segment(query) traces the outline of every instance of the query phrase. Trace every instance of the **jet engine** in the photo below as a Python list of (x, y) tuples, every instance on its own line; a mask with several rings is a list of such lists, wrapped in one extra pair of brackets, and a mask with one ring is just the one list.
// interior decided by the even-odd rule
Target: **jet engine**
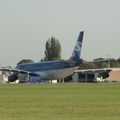
[(101, 77), (104, 79), (108, 77), (109, 77), (109, 72), (105, 71), (103, 71), (99, 73), (98, 78), (102, 78)]
[(18, 78), (18, 76), (14, 74), (13, 74), (9, 76), (8, 75), (8, 80), (9, 82), (13, 82), (17, 80)]

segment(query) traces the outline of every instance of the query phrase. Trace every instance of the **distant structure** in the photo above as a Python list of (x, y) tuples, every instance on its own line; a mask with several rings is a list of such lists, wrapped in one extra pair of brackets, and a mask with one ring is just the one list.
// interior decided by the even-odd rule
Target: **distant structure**
[(8, 77), (7, 73), (0, 71), (0, 83), (7, 83), (8, 79)]
[(106, 79), (106, 80), (115, 82), (119, 81), (120, 83), (120, 68), (110, 68), (113, 70), (109, 73), (109, 77), (107, 78)]
[(105, 79), (101, 77), (99, 77), (99, 74), (103, 71), (107, 70), (109, 68), (104, 68), (106, 69), (95, 69), (81, 70), (77, 70), (75, 71), (73, 76), (72, 77), (72, 82), (120, 82), (120, 68), (110, 68), (109, 76), (106, 78)]

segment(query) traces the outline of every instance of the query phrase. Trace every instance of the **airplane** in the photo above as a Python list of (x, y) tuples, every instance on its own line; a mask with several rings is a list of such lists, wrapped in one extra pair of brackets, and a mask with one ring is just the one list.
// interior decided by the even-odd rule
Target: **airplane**
[[(68, 76), (73, 74), (75, 70), (77, 70), (79, 67), (83, 62), (84, 61), (80, 58), (81, 52), (81, 51), (83, 40), (84, 31), (81, 31), (79, 35), (73, 52), (71, 57), (67, 60), (58, 60), (50, 61), (46, 61), (35, 63), (23, 64), (17, 65), (15, 69), (1, 68), (0, 70), (3, 71), (12, 72), (12, 75), (9, 75), (8, 78), (8, 82), (13, 82), (17, 80), (18, 78), (19, 80), (18, 75), (21, 74), (27, 74), (28, 76), (28, 80), (24, 81), (27, 82), (35, 83), (37, 82), (41, 82), (41, 80), (48, 80), (46, 81), (51, 80), (62, 79)], [(30, 79), (32, 77), (36, 79), (30, 80)]]

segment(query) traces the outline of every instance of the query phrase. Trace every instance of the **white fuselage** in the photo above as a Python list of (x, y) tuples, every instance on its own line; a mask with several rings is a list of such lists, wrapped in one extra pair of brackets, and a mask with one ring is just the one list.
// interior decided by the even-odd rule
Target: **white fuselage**
[(53, 70), (43, 71), (38, 72), (40, 71), (34, 72), (40, 75), (41, 77), (41, 79), (46, 80), (50, 80), (54, 79), (52, 80), (57, 79), (64, 78), (72, 74), (73, 74), (73, 73), (77, 68), (78, 70), (78, 66), (74, 67), (68, 68)]

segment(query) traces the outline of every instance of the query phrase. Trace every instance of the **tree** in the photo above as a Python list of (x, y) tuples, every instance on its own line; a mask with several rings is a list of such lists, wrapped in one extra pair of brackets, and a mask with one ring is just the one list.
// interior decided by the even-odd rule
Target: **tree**
[(107, 68), (108, 66), (108, 62), (104, 61), (100, 61), (102, 62), (95, 62), (96, 68), (99, 68), (97, 69), (102, 68)]
[(120, 56), (118, 59), (119, 65), (120, 63)]
[(109, 67), (109, 59), (101, 58), (96, 58), (98, 59), (94, 59), (93, 61), (95, 64), (96, 68), (99, 68), (97, 69), (101, 68), (105, 68)]
[(44, 59), (48, 61), (49, 59), (50, 61), (53, 60), (61, 59), (61, 47), (60, 43), (55, 37), (51, 37), (51, 39), (49, 39), (46, 43), (45, 57)]
[(87, 62), (85, 63), (84, 63), (80, 65), (80, 69), (95, 69), (95, 64), (92, 62)]
[(20, 61), (17, 63), (17, 65), (27, 63), (33, 63), (35, 61), (28, 59), (24, 59)]
[(120, 68), (120, 57), (117, 59), (118, 62)]
[(115, 68), (113, 67), (119, 67), (119, 61), (114, 59), (112, 60), (111, 61), (111, 67)]

